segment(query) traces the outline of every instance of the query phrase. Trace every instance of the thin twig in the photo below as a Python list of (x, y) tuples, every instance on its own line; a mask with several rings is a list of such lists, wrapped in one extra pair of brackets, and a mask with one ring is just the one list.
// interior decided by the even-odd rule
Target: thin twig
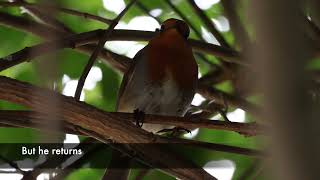
[[(50, 27), (61, 31), (64, 32), (71, 32), (68, 27), (52, 16), (56, 13), (56, 10), (51, 10), (53, 11), (49, 13), (46, 11), (42, 11), (38, 9), (35, 7), (30, 6), (26, 7), (27, 6), (22, 6), (21, 8), (32, 17), (37, 21), (39, 21), (43, 24), (45, 24)], [(5, 5), (6, 5), (10, 6), (16, 4), (14, 3), (21, 4), (25, 3), (25, 0), (12, 0), (14, 1), (10, 3), (8, 2), (2, 3)], [(4, 3), (9, 3), (7, 4)]]
[(311, 20), (307, 17), (303, 16), (304, 20), (306, 24), (307, 30), (313, 40), (314, 39), (318, 44), (320, 41), (320, 30), (318, 26)]
[(261, 112), (261, 109), (256, 105), (251, 103), (244, 99), (240, 97), (234, 96), (218, 90), (212, 87), (204, 85), (202, 85), (202, 84), (198, 86), (197, 92), (207, 99), (214, 100), (215, 103), (223, 105), (224, 103), (224, 98), (228, 104), (232, 106), (238, 107), (253, 114), (254, 115), (258, 116)]
[(195, 33), (197, 36), (199, 38), (204, 41), (205, 41), (205, 40), (202, 35), (200, 31), (197, 30), (197, 29), (185, 15), (176, 7), (175, 6), (170, 0), (165, 0), (165, 1), (175, 13), (176, 13), (186, 22)]
[[(214, 36), (222, 47), (226, 47), (231, 49), (231, 47), (222, 35), (216, 28), (213, 23), (205, 13), (205, 12), (200, 9), (197, 5), (194, 0), (188, 0), (189, 3), (192, 7), (195, 12), (200, 18), (202, 22), (206, 25), (209, 30)], [(238, 67), (234, 65), (242, 64), (244, 64), (248, 65), (248, 63), (242, 61), (241, 63), (237, 62), (236, 64), (229, 64), (232, 63), (224, 58), (222, 60), (222, 56), (217, 58), (221, 61), (224, 68), (230, 70), (223, 72), (226, 73), (230, 73), (230, 74), (236, 70), (234, 69)]]
[(222, 35), (220, 33), (215, 27), (212, 23), (212, 22), (207, 16), (197, 5), (194, 0), (188, 0), (188, 1), (190, 5), (194, 10), (195, 12), (200, 18), (203, 22), (208, 28), (209, 30), (214, 36), (221, 45), (222, 46), (230, 48), (230, 46), (226, 41)]
[(8, 164), (13, 168), (17, 170), (16, 171), (22, 174), (24, 174), (27, 172), (23, 170), (17, 165), (18, 164), (8, 159), (1, 155), (0, 154), (0, 159)]
[(48, 9), (51, 10), (59, 11), (64, 13), (81, 17), (88, 19), (92, 19), (93, 20), (102, 22), (106, 24), (111, 24), (112, 22), (112, 20), (108, 19), (98, 16), (88, 13), (82, 12), (75, 10), (62, 7), (44, 4), (40, 4), (30, 3), (22, 1), (18, 1), (20, 2), (0, 2), (0, 6), (4, 7), (21, 6), (29, 7), (42, 8), (48, 10)]
[[(25, 31), (41, 37), (48, 40), (52, 39), (51, 34), (62, 34), (58, 36), (65, 37), (72, 36), (72, 34), (67, 33), (54, 29), (31, 20), (16, 16), (15, 16), (0, 12), (0, 23), (5, 25)], [(108, 50), (104, 49), (99, 55), (105, 63), (109, 64), (119, 71), (124, 72), (128, 66), (130, 59), (125, 56), (119, 55)], [(17, 60), (12, 56), (6, 56), (9, 58), (6, 60), (0, 60), (0, 70), (3, 70), (23, 62), (31, 60), (29, 57), (30, 54), (26, 53), (24, 56), (20, 56), (21, 60)], [(85, 53), (90, 54), (96, 49), (95, 45), (84, 43), (88, 45), (77, 47), (75, 48), (80, 51)], [(73, 48), (72, 46), (67, 48)], [(97, 35), (100, 36), (99, 32)], [(61, 40), (63, 41), (63, 37)]]
[(236, 11), (236, 6), (238, 2), (239, 1), (233, 0), (222, 0), (221, 2), (224, 8), (224, 11), (230, 23), (230, 26), (233, 31), (234, 35), (234, 36), (238, 42), (238, 43), (242, 48), (244, 51), (247, 47), (248, 48), (250, 41), (249, 36), (240, 20), (239, 16)]
[(226, 72), (226, 70), (221, 68), (218, 69), (211, 72), (209, 72), (203, 76), (198, 80), (199, 84), (208, 85), (217, 84), (226, 80), (232, 78), (231, 73)]
[(79, 79), (75, 94), (75, 99), (79, 100), (81, 95), (82, 90), (86, 79), (90, 71), (90, 70), (98, 56), (104, 45), (108, 39), (111, 34), (111, 33), (120, 20), (125, 14), (129, 9), (137, 0), (132, 0), (126, 7), (113, 21), (110, 25), (108, 29), (106, 30), (101, 38), (98, 42), (98, 44), (95, 50), (92, 54), (84, 70), (81, 75), (80, 79)]

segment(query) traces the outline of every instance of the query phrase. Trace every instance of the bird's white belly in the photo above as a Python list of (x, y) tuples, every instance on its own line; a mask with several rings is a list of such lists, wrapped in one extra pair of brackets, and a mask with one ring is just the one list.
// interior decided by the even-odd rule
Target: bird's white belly
[[(125, 98), (129, 101), (121, 103), (118, 110), (121, 112), (132, 112), (136, 109), (138, 109), (146, 114), (160, 115), (173, 116), (183, 116), (186, 111), (185, 107), (180, 107), (182, 103), (183, 99), (179, 89), (171, 78), (168, 78), (162, 85), (150, 86), (145, 86), (145, 88), (130, 95), (133, 97)], [(144, 123), (142, 128), (148, 131), (155, 133), (160, 130), (165, 129), (172, 128), (172, 126), (155, 124), (150, 124)]]

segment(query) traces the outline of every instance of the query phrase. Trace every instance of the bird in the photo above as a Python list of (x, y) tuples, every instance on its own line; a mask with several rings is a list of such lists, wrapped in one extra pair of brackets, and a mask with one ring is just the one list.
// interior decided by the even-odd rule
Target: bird
[[(147, 45), (136, 54), (130, 67), (124, 75), (118, 95), (118, 99), (116, 107), (116, 111), (121, 112), (132, 112), (136, 109), (147, 114), (173, 116), (184, 116), (188, 109), (192, 101), (194, 96), (198, 78), (198, 66), (193, 55), (192, 49), (187, 41), (190, 31), (188, 26), (184, 21), (177, 19), (171, 18), (163, 22), (156, 35), (151, 39)], [(149, 124), (146, 123), (141, 127), (146, 130), (155, 133), (163, 129), (168, 128), (168, 126)]]
[[(198, 66), (193, 55), (192, 49), (187, 40), (189, 36), (190, 32), (188, 25), (183, 21), (178, 19), (171, 18), (164, 21), (161, 25), (160, 29), (156, 30), (156, 34), (143, 49), (137, 52), (133, 59), (133, 61), (128, 69), (125, 73), (119, 90), (116, 108), (116, 112), (127, 112), (131, 113), (137, 110), (147, 114), (170, 116), (184, 116), (186, 113), (193, 99), (197, 85), (198, 77)], [(104, 176), (105, 179), (127, 179), (128, 172), (123, 169), (110, 169)], [(143, 123), (142, 128), (152, 133), (156, 133), (164, 129), (172, 128), (171, 126), (156, 124)], [(119, 157), (119, 152), (113, 152), (115, 156), (113, 156), (111, 161), (118, 162), (124, 162), (129, 158), (124, 156)]]

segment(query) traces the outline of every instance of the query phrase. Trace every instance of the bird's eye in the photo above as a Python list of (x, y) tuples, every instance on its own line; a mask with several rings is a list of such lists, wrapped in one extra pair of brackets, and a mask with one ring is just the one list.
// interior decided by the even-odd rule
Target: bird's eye
[(161, 25), (160, 30), (164, 30), (165, 26), (163, 25)]
[(188, 25), (186, 23), (178, 21), (176, 25), (177, 29), (181, 34), (183, 37), (188, 38), (190, 31)]

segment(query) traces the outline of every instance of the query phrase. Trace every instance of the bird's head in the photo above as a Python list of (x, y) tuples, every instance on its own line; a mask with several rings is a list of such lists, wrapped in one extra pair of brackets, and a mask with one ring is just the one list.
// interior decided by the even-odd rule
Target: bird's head
[(184, 21), (172, 18), (170, 18), (163, 22), (159, 31), (162, 32), (164, 32), (170, 29), (174, 29), (182, 36), (186, 39), (188, 38), (190, 31), (189, 27), (188, 26)]

